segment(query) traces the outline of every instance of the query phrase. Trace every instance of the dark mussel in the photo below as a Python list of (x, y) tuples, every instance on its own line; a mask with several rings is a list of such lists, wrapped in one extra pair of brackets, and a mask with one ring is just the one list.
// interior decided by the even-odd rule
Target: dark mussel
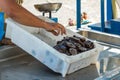
[(85, 42), (86, 40), (86, 39), (82, 37), (78, 37), (75, 35), (73, 35), (73, 37), (78, 38), (81, 42)]
[(73, 48), (70, 48), (69, 51), (70, 55), (74, 55), (78, 54), (77, 50)]
[(76, 48), (76, 47), (73, 43), (67, 42), (66, 41), (66, 46), (69, 48)]
[(94, 48), (94, 46), (93, 42), (92, 42), (88, 40), (88, 41), (85, 42), (85, 47), (90, 49)]
[(82, 37), (83, 38), (79, 37), (78, 37), (74, 35), (73, 37), (64, 37), (64, 39), (60, 41), (58, 41), (56, 46), (53, 47), (60, 52), (70, 56), (71, 55), (75, 55), (79, 53), (87, 51), (93, 48), (94, 48), (94, 43), (88, 40), (86, 40), (86, 39)]

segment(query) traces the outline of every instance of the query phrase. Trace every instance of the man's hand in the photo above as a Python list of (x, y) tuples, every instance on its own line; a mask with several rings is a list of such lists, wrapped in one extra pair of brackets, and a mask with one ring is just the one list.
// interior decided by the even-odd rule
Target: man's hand
[(66, 30), (65, 30), (64, 26), (58, 23), (48, 23), (48, 26), (45, 27), (46, 30), (57, 36), (60, 34), (62, 34), (60, 35), (66, 34)]

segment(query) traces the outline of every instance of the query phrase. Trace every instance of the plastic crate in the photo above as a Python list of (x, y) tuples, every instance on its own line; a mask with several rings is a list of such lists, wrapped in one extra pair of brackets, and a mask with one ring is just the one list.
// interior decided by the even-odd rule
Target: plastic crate
[[(95, 48), (85, 52), (81, 53), (77, 55), (72, 56), (68, 56), (64, 54), (60, 53), (52, 47), (56, 44), (56, 42), (59, 40), (63, 39), (63, 36), (55, 36), (50, 33), (45, 31), (46, 30), (40, 29), (35, 32), (36, 31), (29, 32), (29, 30), (23, 28), (26, 27), (28, 27), (19, 24), (11, 20), (7, 20), (7, 25), (8, 23), (9, 27), (12, 27), (12, 31), (11, 38), (13, 43), (14, 43), (21, 48), (27, 52), (38, 60), (45, 65), (55, 72), (60, 73), (61, 73), (63, 77), (65, 77), (67, 73), (68, 74), (72, 73), (78, 70), (88, 66), (91, 64), (96, 63), (98, 55), (103, 49), (103, 47), (94, 42), (95, 46)], [(82, 36), (69, 30), (67, 30), (67, 36), (71, 36), (75, 35), (81, 37), (83, 37)]]

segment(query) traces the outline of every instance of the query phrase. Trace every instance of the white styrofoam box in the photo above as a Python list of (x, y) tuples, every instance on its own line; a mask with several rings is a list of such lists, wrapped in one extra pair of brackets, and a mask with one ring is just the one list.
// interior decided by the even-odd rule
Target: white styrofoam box
[[(34, 57), (41, 62), (54, 71), (58, 73), (61, 73), (64, 78), (66, 75), (76, 71), (82, 68), (86, 67), (91, 64), (96, 62), (97, 61), (96, 59), (99, 53), (99, 52), (103, 50), (102, 46), (99, 45), (95, 42), (94, 41), (95, 48), (85, 52), (81, 53), (77, 55), (72, 56), (68, 56), (64, 54), (60, 53), (56, 50), (53, 48), (58, 40), (64, 39), (63, 38), (63, 36), (55, 36), (52, 34), (48, 32), (41, 28), (39, 33), (33, 33), (29, 32), (29, 30), (24, 29), (24, 27), (28, 27), (19, 24), (11, 20), (7, 20), (7, 24), (11, 26), (12, 26), (12, 36), (11, 38), (13, 43), (20, 47)], [(65, 30), (67, 31), (67, 36), (71, 36), (76, 35), (80, 37), (82, 37), (82, 36), (69, 30)]]
[[(23, 27), (23, 28), (31, 33), (39, 33), (40, 29), (39, 28), (29, 27), (30, 26), (26, 27), (25, 25), (20, 26)], [(7, 24), (6, 30), (5, 38), (6, 37), (7, 38), (11, 38), (12, 26), (12, 24), (10, 22), (8, 26)], [(49, 19), (43, 16), (38, 16), (39, 18), (45, 21), (50, 22), (54, 22)], [(9, 20), (11, 20), (9, 17), (7, 20), (6, 18), (6, 23), (8, 23)], [(18, 23), (18, 25), (19, 25), (19, 24)]]
[[(7, 24), (6, 31), (5, 37), (7, 38), (11, 38), (11, 33), (13, 28), (11, 23), (10, 22), (8, 26)], [(21, 26), (25, 28), (24, 29), (30, 32), (31, 33), (38, 33), (39, 31), (39, 29), (37, 28), (30, 27), (26, 27), (23, 25)], [(7, 19), (6, 22), (7, 23), (7, 21), (10, 19)], [(18, 25), (19, 25), (19, 24), (18, 23)]]

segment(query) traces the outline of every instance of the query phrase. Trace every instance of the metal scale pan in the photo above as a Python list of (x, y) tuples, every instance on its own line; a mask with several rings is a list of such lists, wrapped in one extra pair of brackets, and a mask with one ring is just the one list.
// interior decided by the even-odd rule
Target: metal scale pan
[(45, 13), (49, 13), (49, 18), (53, 17), (52, 16), (52, 12), (56, 12), (61, 8), (62, 4), (63, 3), (46, 3), (44, 4), (35, 4), (34, 6), (38, 11), (43, 12), (43, 16), (45, 16)]

